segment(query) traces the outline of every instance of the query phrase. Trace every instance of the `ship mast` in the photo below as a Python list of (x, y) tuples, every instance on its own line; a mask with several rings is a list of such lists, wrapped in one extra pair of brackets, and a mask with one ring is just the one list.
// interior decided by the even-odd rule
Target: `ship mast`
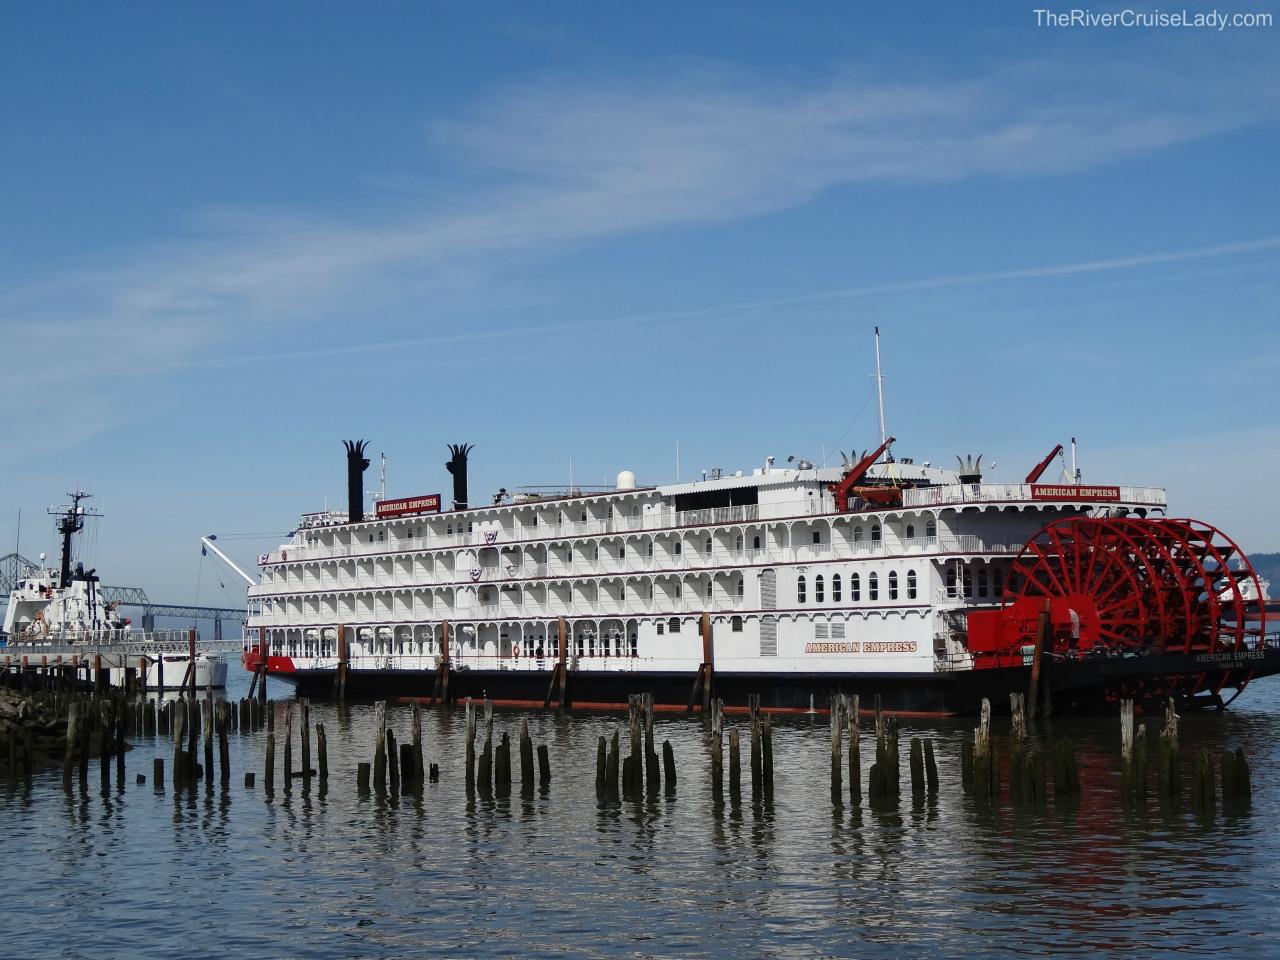
[(885, 423), (883, 388), (883, 379), (881, 371), (880, 342), (880, 335), (878, 325), (875, 330), (876, 377), (879, 413), (880, 440), (883, 445), (887, 437)]
[(63, 512), (49, 511), (50, 515), (58, 517), (57, 528), (62, 538), (59, 587), (66, 588), (71, 584), (71, 565), (72, 561), (71, 542), (72, 536), (83, 529), (85, 516), (99, 516), (99, 514), (88, 513), (80, 504), (82, 500), (90, 499), (92, 495), (78, 490), (68, 494), (72, 501), (71, 505)]

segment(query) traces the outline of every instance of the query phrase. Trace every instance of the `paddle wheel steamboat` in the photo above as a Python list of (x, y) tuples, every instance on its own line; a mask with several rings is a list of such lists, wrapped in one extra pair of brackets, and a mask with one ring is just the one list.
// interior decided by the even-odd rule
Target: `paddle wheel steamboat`
[(636, 691), (652, 691), (660, 705), (692, 709), (718, 696), (732, 709), (758, 693), (765, 709), (808, 711), (843, 690), (902, 714), (953, 715), (975, 712), (983, 696), (1005, 704), (1011, 691), (1031, 692), (1058, 712), (1096, 712), (1124, 696), (1152, 706), (1173, 695), (1184, 707), (1225, 707), (1257, 677), (1280, 671), (1280, 651), (1268, 639), (1263, 587), (1238, 544), (1210, 524), (1169, 516), (1164, 489), (1082, 483), (1064, 468), (1065, 483), (1040, 483), (1060, 444), (1018, 484), (984, 482), (980, 458), (959, 458), (957, 471), (893, 457), (890, 436), (877, 449), (833, 469), (801, 461), (669, 485), (641, 486), (624, 470), (611, 490), (503, 490), (483, 507), (467, 502), (468, 445), (452, 445), (453, 505), (444, 511), (439, 493), (380, 502), (364, 517), (364, 442), (347, 442), (349, 510), (304, 515), (290, 542), (259, 558), (262, 579), (248, 591), (252, 609), (242, 657), (247, 669), (290, 682), (305, 694), (445, 699), (491, 696), (500, 704), (613, 708)]

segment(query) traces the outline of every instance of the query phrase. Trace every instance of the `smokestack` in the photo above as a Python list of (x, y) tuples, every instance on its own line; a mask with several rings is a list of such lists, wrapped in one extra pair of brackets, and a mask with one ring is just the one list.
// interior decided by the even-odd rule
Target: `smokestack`
[(364, 493), (363, 486), (363, 473), (371, 463), (363, 455), (368, 443), (364, 440), (357, 441), (344, 441), (347, 454), (347, 476), (348, 480), (349, 522), (353, 523), (364, 521), (363, 502)]
[(445, 465), (453, 477), (453, 510), (468, 509), (468, 491), (467, 468), (468, 455), (474, 445), (468, 444), (448, 444), (448, 448), (451, 453), (451, 460)]

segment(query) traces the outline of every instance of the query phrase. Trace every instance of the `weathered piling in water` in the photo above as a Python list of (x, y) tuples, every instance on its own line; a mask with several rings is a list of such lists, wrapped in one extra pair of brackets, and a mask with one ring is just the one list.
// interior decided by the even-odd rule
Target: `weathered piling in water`
[(1180, 782), (1178, 726), (1179, 717), (1175, 709), (1174, 699), (1170, 697), (1167, 702), (1164, 726), (1159, 736), (1158, 753), (1159, 761), (1158, 778), (1161, 802), (1176, 801), (1180, 796)]
[(164, 759), (156, 756), (153, 760), (153, 786), (156, 791), (162, 791), (164, 787)]
[(619, 766), (620, 738), (619, 731), (615, 728), (610, 742), (606, 765), (606, 782), (605, 787), (607, 796), (616, 799), (619, 793)]
[(998, 798), (999, 786), (999, 771), (992, 747), (991, 734), (991, 704), (987, 698), (983, 698), (981, 702), (979, 727), (974, 730), (973, 753), (973, 787), (975, 795), (979, 800), (990, 801)]
[(468, 793), (473, 792), (475, 785), (475, 757), (476, 717), (475, 702), (469, 697), (465, 704), (465, 746), (464, 765), (465, 787)]
[(175, 791), (183, 788), (187, 783), (188, 772), (186, 768), (186, 756), (183, 749), (186, 718), (186, 709), (180, 711), (175, 710), (173, 721), (173, 729), (174, 751), (172, 763), (172, 780)]
[(924, 755), (923, 743), (920, 738), (913, 737), (910, 741), (909, 765), (913, 800), (918, 801), (924, 797), (925, 791)]
[(230, 777), (229, 728), (231, 724), (231, 712), (230, 705), (224, 700), (219, 703), (218, 743), (220, 783), (225, 787), (229, 787)]
[(1134, 761), (1134, 699), (1126, 698), (1121, 701), (1120, 723), (1121, 729), (1121, 790), (1123, 802), (1127, 803), (1132, 801), (1135, 792), (1134, 781), (1135, 776)]
[(740, 801), (741, 785), (740, 741), (738, 728), (730, 729), (728, 740), (729, 746), (729, 790), (731, 803), (737, 805)]
[(663, 771), (666, 796), (674, 796), (676, 791), (676, 773), (673, 749), (669, 740), (663, 740)]
[(204, 774), (206, 781), (206, 785), (211, 787), (214, 779), (214, 765), (213, 738), (215, 730), (213, 703), (212, 699), (206, 699), (200, 703), (199, 709), (205, 718), (202, 728), (202, 735), (204, 762)]
[(718, 802), (722, 795), (724, 770), (723, 765), (723, 702), (716, 698), (712, 701), (711, 718), (711, 771), (713, 796)]
[(626, 762), (629, 775), (623, 778), (628, 781), (625, 789), (634, 797), (638, 798), (643, 791), (644, 761), (642, 753), (642, 698), (638, 695), (630, 695), (629, 700), (629, 718), (631, 753)]
[(643, 712), (644, 737), (645, 775), (649, 795), (655, 795), (659, 791), (661, 778), (659, 761), (654, 744), (654, 698), (652, 693), (646, 693), (642, 695), (641, 704)]
[(596, 770), (595, 785), (598, 793), (604, 792), (606, 784), (607, 746), (606, 741), (606, 737), (602, 735), (598, 739), (596, 759)]
[(287, 794), (291, 792), (291, 783), (293, 775), (292, 750), (292, 732), (293, 702), (288, 702), (285, 706), (283, 741), (283, 790)]
[(843, 788), (842, 781), (843, 757), (842, 745), (844, 696), (839, 693), (830, 698), (829, 732), (830, 740), (830, 790), (833, 806), (838, 807), (842, 805)]
[(370, 781), (371, 767), (369, 762), (359, 762), (357, 766), (357, 790), (359, 795), (366, 796), (370, 793)]
[(274, 731), (269, 731), (267, 737), (264, 762), (264, 787), (268, 797), (274, 792), (275, 754), (276, 739)]
[(860, 696), (855, 694), (851, 697), (845, 695), (843, 705), (847, 726), (849, 786), (851, 803), (856, 806), (861, 803), (862, 794), (860, 758)]
[(68, 710), (66, 732), (66, 739), (63, 762), (63, 777), (64, 787), (70, 788), (74, 761), (75, 749), (77, 741), (77, 727), (79, 719), (79, 704), (73, 700), (69, 705)]
[(550, 786), (551, 779), (551, 772), (549, 758), (549, 749), (546, 744), (539, 744), (537, 748), (538, 780), (540, 788), (544, 789)]
[(868, 798), (873, 808), (883, 808), (897, 804), (900, 793), (900, 765), (899, 761), (897, 723), (895, 718), (885, 717), (882, 712), (879, 695), (877, 695), (875, 705), (876, 745), (876, 759), (869, 771), (868, 782)]
[(1055, 794), (1068, 796), (1080, 794), (1081, 788), (1078, 765), (1073, 746), (1070, 741), (1063, 740), (1056, 743), (1053, 749), (1054, 765), (1054, 780)]
[(1221, 758), (1221, 780), (1224, 811), (1230, 813), (1249, 807), (1251, 800), (1251, 783), (1249, 766), (1242, 748), (1237, 748), (1236, 752), (1224, 751)]
[(375, 748), (373, 766), (373, 787), (380, 794), (386, 791), (387, 752), (386, 747), (386, 701), (378, 701), (375, 705)]
[(415, 699), (412, 704), (411, 721), (411, 732), (414, 776), (413, 783), (415, 790), (420, 794), (424, 787), (425, 765), (422, 740), (421, 703)]
[(492, 714), (493, 708), (491, 699), (486, 698), (484, 703), (485, 725), (485, 739), (483, 748), (479, 758), (478, 769), (478, 783), (481, 791), (487, 794), (492, 792), (493, 786), (493, 761)]
[(1022, 693), (1010, 693), (1011, 725), (1009, 743), (1009, 776), (1011, 796), (1016, 796), (1023, 781), (1023, 768), (1025, 763), (1027, 736), (1025, 704), (1025, 698)]
[(925, 739), (924, 744), (924, 759), (926, 778), (926, 788), (928, 796), (936, 796), (939, 791), (939, 779), (933, 744), (931, 739)]
[(1209, 748), (1202, 748), (1193, 756), (1191, 783), (1191, 804), (1194, 812), (1205, 817), (1213, 817), (1216, 807), (1215, 778), (1213, 758)]
[(389, 728), (386, 732), (386, 747), (388, 771), (391, 793), (396, 794), (401, 793), (401, 758), (404, 750), (397, 746), (397, 739), (393, 730)]
[(497, 759), (495, 775), (495, 785), (498, 795), (507, 795), (510, 791), (512, 780), (511, 745), (508, 731), (503, 731), (496, 755)]
[(759, 703), (760, 699), (758, 694), (750, 694), (748, 698), (751, 724), (751, 767), (752, 797), (753, 801), (759, 801), (762, 795), (763, 781), (763, 760)]
[(532, 741), (529, 732), (527, 720), (522, 720), (520, 730), (520, 768), (522, 789), (532, 790), (534, 782), (534, 753)]
[(327, 748), (327, 741), (325, 729), (323, 724), (317, 723), (315, 727), (317, 744), (317, 758), (319, 782), (322, 788), (326, 785), (328, 773)]
[(310, 704), (308, 699), (304, 698), (300, 702), (301, 723), (300, 734), (300, 743), (302, 767), (301, 771), (304, 790), (309, 789), (312, 774), (311, 757), (311, 737)]

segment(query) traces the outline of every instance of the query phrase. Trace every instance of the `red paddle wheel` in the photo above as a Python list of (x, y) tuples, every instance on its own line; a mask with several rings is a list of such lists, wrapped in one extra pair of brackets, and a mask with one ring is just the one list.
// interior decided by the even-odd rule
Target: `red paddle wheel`
[[(1256, 628), (1248, 623), (1248, 604), (1240, 584), (1251, 579), (1254, 596), (1262, 596), (1256, 573), (1236, 543), (1211, 525), (1190, 519), (1078, 518), (1055, 520), (1030, 539), (1013, 561), (1000, 611), (973, 611), (969, 616), (969, 644), (977, 666), (1003, 666), (1021, 662), (1027, 648), (1036, 644), (1046, 609), (1044, 648), (1051, 655), (1069, 657), (1147, 653), (1187, 654), (1240, 652), (1265, 631), (1265, 610), (1258, 604)], [(1211, 688), (1201, 673), (1184, 694)], [(1226, 675), (1218, 670), (1216, 683), (1220, 687)]]

